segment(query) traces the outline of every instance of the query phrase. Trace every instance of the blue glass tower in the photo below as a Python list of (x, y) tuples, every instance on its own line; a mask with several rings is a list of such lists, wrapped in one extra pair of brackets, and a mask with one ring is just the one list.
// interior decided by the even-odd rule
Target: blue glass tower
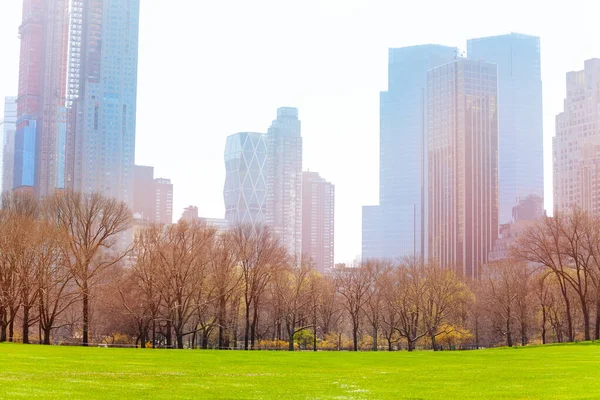
[(376, 258), (386, 258), (391, 259), (425, 253), (423, 242), (425, 215), (422, 211), (426, 181), (424, 174), (426, 158), (424, 151), (425, 144), (426, 98), (426, 74), (429, 69), (453, 60), (459, 51), (455, 48), (438, 45), (421, 45), (389, 50), (388, 79), (388, 90), (380, 94), (380, 177), (379, 206), (370, 206), (363, 208), (363, 259)]
[(66, 186), (74, 190), (87, 193), (98, 192), (108, 197), (121, 200), (132, 206), (135, 138), (139, 18), (140, 0), (73, 0), (70, 14), (68, 94), (69, 120), (67, 137)]
[(499, 170), (498, 174), (499, 188), (499, 223), (504, 224), (514, 221), (513, 208), (530, 195), (543, 198), (543, 130), (542, 107), (542, 88), (540, 58), (540, 38), (533, 36), (512, 33), (510, 34), (469, 40), (467, 50), (469, 59), (483, 60), (497, 64), (498, 77), (499, 153)]

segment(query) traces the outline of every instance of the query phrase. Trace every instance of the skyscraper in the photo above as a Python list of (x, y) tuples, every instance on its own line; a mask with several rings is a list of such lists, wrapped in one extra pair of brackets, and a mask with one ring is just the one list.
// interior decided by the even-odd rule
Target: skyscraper
[(283, 246), (286, 247), (291, 256), (299, 260), (302, 254), (302, 147), (301, 124), (298, 118), (298, 109), (289, 107), (282, 107), (277, 110), (277, 119), (272, 122), (267, 134), (268, 157), (267, 164), (267, 184), (268, 188), (266, 200), (266, 213), (267, 223), (279, 238)]
[(531, 195), (543, 197), (543, 131), (542, 108), (542, 89), (540, 55), (540, 38), (533, 36), (512, 33), (505, 35), (468, 40), (468, 58), (475, 60), (483, 60), (497, 64), (498, 73), (499, 155), (498, 181), (499, 185), (499, 223), (504, 224), (513, 221), (512, 209), (522, 200)]
[(154, 220), (159, 223), (166, 224), (171, 224), (173, 221), (173, 185), (170, 179), (160, 178), (156, 178), (154, 181), (154, 187), (155, 209)]
[(224, 188), (224, 198), (226, 213), (226, 219), (231, 227), (240, 224), (264, 224), (266, 220), (266, 207), (267, 181), (266, 177), (267, 147), (264, 134), (251, 132), (243, 132), (230, 135), (227, 139), (224, 157), (225, 157), (226, 176)]
[(86, 193), (95, 192), (126, 202), (131, 207), (133, 199), (133, 185), (136, 114), (139, 13), (140, 0), (72, 0), (69, 31), (68, 88), (69, 126), (68, 124), (66, 183), (69, 188)]
[(481, 61), (458, 59), (449, 63), (433, 68), (428, 73), (427, 98), (428, 118), (428, 256), (443, 267), (456, 269), (459, 275), (473, 279), (478, 278), (481, 266), (486, 263), (498, 234), (498, 102), (496, 65)]
[(380, 93), (380, 177), (379, 206), (368, 206), (363, 209), (363, 260), (371, 258), (384, 258), (393, 259), (405, 256), (422, 254), (426, 252), (422, 238), (426, 221), (422, 209), (425, 193), (426, 177), (423, 172), (426, 161), (425, 147), (426, 117), (426, 74), (429, 69), (455, 59), (459, 49), (437, 45), (422, 45), (389, 50), (388, 79), (388, 90)]
[(23, 2), (23, 15), (19, 33), (21, 41), (19, 71), (19, 91), (17, 101), (17, 127), (15, 135), (13, 188), (33, 191), (42, 197), (52, 193), (55, 189), (64, 187), (64, 172), (66, 129), (66, 112), (65, 105), (66, 79), (67, 22), (68, 8), (67, 0), (28, 0)]
[(334, 265), (334, 224), (335, 190), (334, 185), (322, 178), (318, 173), (304, 171), (303, 176), (302, 201), (302, 255), (309, 258), (314, 264), (317, 270), (322, 272), (332, 269)]
[(0, 175), (0, 188), (3, 192), (6, 191), (12, 190), (13, 180), (14, 158), (14, 148), (17, 114), (16, 97), (6, 97), (4, 101), (4, 115), (2, 120), (0, 120), (0, 133), (2, 136), (2, 150), (0, 156), (2, 169), (2, 173)]
[(553, 187), (554, 207), (557, 212), (568, 212), (575, 208), (579, 208), (592, 213), (599, 214), (600, 210), (600, 59), (585, 60), (584, 70), (566, 73), (566, 98), (564, 102), (564, 111), (556, 117), (556, 134), (553, 140), (554, 183)]

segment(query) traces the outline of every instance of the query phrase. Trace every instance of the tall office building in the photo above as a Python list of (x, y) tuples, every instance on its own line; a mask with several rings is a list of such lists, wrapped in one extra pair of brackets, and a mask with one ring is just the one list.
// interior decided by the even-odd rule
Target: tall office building
[(285, 107), (277, 109), (277, 119), (273, 121), (266, 136), (268, 149), (267, 170), (267, 184), (268, 188), (266, 200), (266, 221), (273, 231), (277, 235), (292, 257), (300, 260), (302, 253), (302, 149), (301, 124), (298, 118), (298, 109), (289, 107)]
[(575, 208), (579, 208), (596, 214), (600, 214), (600, 59), (585, 60), (584, 70), (566, 73), (566, 98), (564, 102), (564, 111), (556, 117), (556, 134), (553, 140), (553, 153), (554, 183), (553, 187), (554, 209), (560, 212), (568, 212)]
[(118, 199), (132, 206), (133, 192), (137, 80), (139, 16), (140, 0), (71, 0), (68, 57), (67, 104), (69, 109), (66, 180), (67, 187), (85, 193), (98, 192), (108, 197)]
[(426, 163), (425, 143), (426, 121), (426, 76), (429, 69), (453, 60), (458, 54), (457, 48), (434, 45), (422, 45), (389, 50), (388, 79), (388, 90), (380, 93), (380, 177), (379, 206), (367, 206), (363, 208), (363, 260), (374, 258), (396, 259), (404, 256), (425, 255), (426, 250), (423, 239), (426, 216), (422, 209), (426, 194), (424, 190), (427, 178), (423, 173)]
[(25, 0), (23, 4), (22, 24), (19, 28), (19, 36), (21, 41), (19, 71), (19, 85), (17, 103), (17, 126), (15, 137), (13, 188), (21, 190), (30, 190), (42, 197), (52, 193), (55, 189), (64, 187), (64, 173), (66, 130), (66, 59), (67, 41), (68, 5), (67, 0)]
[(161, 178), (154, 178), (154, 168), (150, 166), (142, 166), (134, 165), (134, 183), (133, 202), (132, 211), (140, 220), (152, 223), (172, 224), (173, 215), (173, 185), (169, 179)]
[(543, 164), (543, 129), (542, 106), (542, 88), (540, 58), (540, 39), (534, 36), (513, 33), (505, 35), (468, 40), (468, 58), (475, 60), (483, 60), (497, 64), (498, 76), (498, 99), (499, 131), (498, 154), (499, 162), (498, 178), (499, 186), (499, 223), (504, 224), (513, 221), (512, 209), (522, 200), (531, 195), (543, 197), (544, 193)]
[(227, 139), (224, 157), (225, 157), (226, 176), (223, 194), (226, 212), (225, 218), (230, 226), (241, 224), (262, 224), (266, 222), (266, 212), (267, 178), (266, 174), (267, 152), (267, 146), (264, 134), (251, 132), (243, 132), (230, 135)]
[(198, 220), (199, 217), (198, 208), (199, 207), (190, 205), (184, 209), (184, 211), (181, 216), (180, 221), (183, 220), (183, 221), (192, 222)]
[(155, 208), (154, 221), (164, 224), (171, 224), (173, 221), (173, 185), (170, 179), (162, 178), (156, 178), (154, 181), (154, 188)]
[(324, 272), (333, 268), (334, 264), (334, 222), (335, 190), (334, 185), (322, 178), (317, 172), (304, 172), (303, 173), (302, 204), (302, 252), (303, 256), (308, 257), (319, 271)]
[(6, 191), (12, 190), (14, 162), (14, 147), (17, 116), (17, 112), (16, 97), (6, 97), (4, 101), (4, 113), (3, 118), (0, 122), (0, 133), (2, 136), (2, 150), (0, 153), (0, 164), (2, 168), (2, 172), (0, 175), (0, 188), (3, 192)]
[(427, 91), (428, 125), (428, 249), (429, 259), (437, 261), (442, 267), (456, 268), (458, 275), (473, 279), (478, 279), (481, 266), (486, 263), (498, 235), (498, 111), (497, 74), (496, 65), (481, 61), (459, 59), (432, 69), (428, 73)]

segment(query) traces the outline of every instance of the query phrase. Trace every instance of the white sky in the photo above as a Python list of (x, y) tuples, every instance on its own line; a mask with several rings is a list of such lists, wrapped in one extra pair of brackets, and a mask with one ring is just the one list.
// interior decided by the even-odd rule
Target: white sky
[[(378, 203), (379, 92), (387, 87), (387, 48), (429, 43), (457, 46), (464, 50), (468, 38), (516, 32), (541, 36), (544, 101), (545, 175), (546, 206), (551, 209), (551, 138), (554, 133), (554, 116), (562, 110), (566, 71), (583, 69), (583, 60), (600, 56), (600, 2), (593, 0), (454, 0), (409, 1), (401, 0), (141, 0), (136, 163), (155, 166), (155, 176), (172, 178), (175, 193), (174, 216), (177, 220), (186, 205), (197, 205), (202, 216), (223, 218), (224, 148), (226, 136), (239, 131), (266, 131), (279, 106), (299, 107), (304, 143), (304, 168), (320, 172), (322, 176), (336, 185), (336, 262), (350, 261), (361, 252), (361, 206)], [(0, 97), (16, 95), (19, 49), (17, 30), (20, 23), (22, 0), (0, 0)]]

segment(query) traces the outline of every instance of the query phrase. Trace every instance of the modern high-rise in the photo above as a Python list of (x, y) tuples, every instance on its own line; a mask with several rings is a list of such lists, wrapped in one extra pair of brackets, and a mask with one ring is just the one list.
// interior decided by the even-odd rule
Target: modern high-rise
[(310, 260), (318, 271), (324, 272), (333, 268), (334, 264), (334, 224), (335, 190), (334, 185), (324, 179), (316, 172), (304, 171), (303, 176), (302, 201), (302, 254)]
[(154, 178), (154, 167), (148, 166), (142, 166), (134, 165), (134, 183), (133, 202), (132, 211), (139, 219), (151, 223), (171, 224), (173, 217), (173, 185), (169, 179), (161, 178)]
[(566, 98), (564, 102), (564, 111), (556, 117), (556, 134), (553, 140), (553, 161), (554, 177), (553, 194), (555, 211), (568, 212), (576, 208), (596, 214), (600, 214), (600, 59), (585, 60), (584, 70), (566, 73)]
[(133, 199), (134, 159), (135, 141), (139, 19), (140, 0), (72, 0), (70, 10), (68, 59), (67, 102), (69, 109), (67, 148), (66, 186), (76, 191), (87, 193), (98, 192), (108, 197), (123, 201), (131, 207)]
[(180, 219), (184, 221), (191, 222), (196, 221), (199, 217), (198, 208), (199, 207), (190, 205), (191, 206), (186, 207), (184, 210)]
[(155, 210), (154, 219), (157, 222), (164, 224), (171, 224), (173, 221), (173, 185), (170, 179), (162, 178), (156, 178), (154, 181)]
[(467, 51), (468, 57), (473, 60), (483, 60), (496, 64), (498, 72), (498, 104), (499, 126), (498, 153), (499, 165), (498, 173), (499, 191), (499, 223), (504, 224), (513, 221), (512, 210), (520, 200), (532, 195), (544, 198), (543, 153), (542, 82), (541, 78), (540, 41), (538, 37), (514, 33), (503, 35), (468, 40)]
[(373, 258), (397, 259), (406, 256), (425, 255), (426, 250), (423, 239), (426, 216), (422, 209), (426, 194), (425, 190), (427, 177), (423, 173), (426, 163), (425, 142), (426, 124), (427, 70), (453, 60), (458, 54), (458, 48), (436, 45), (421, 45), (389, 50), (388, 77), (388, 90), (380, 93), (380, 160), (379, 205), (363, 207), (362, 260)]
[(266, 221), (291, 256), (300, 261), (302, 253), (302, 148), (301, 125), (296, 108), (282, 107), (277, 110), (277, 119), (272, 122), (266, 137), (268, 150), (267, 169)]
[(432, 69), (428, 73), (427, 91), (428, 143), (428, 258), (447, 268), (455, 268), (459, 276), (474, 279), (480, 277), (480, 269), (487, 261), (498, 235), (498, 111), (497, 70), (495, 64), (465, 59), (458, 59)]
[(14, 160), (13, 189), (29, 190), (43, 197), (54, 192), (55, 189), (64, 188), (64, 173), (66, 134), (66, 79), (68, 7), (68, 0), (28, 0), (23, 2), (22, 24), (19, 28), (20, 44), (19, 83), (17, 103), (17, 117), (14, 150)]
[(266, 174), (267, 152), (267, 145), (264, 134), (252, 132), (243, 132), (231, 135), (227, 138), (224, 156), (225, 160), (226, 176), (223, 193), (226, 212), (225, 217), (231, 227), (240, 224), (264, 224), (266, 220), (266, 214), (267, 178)]
[(2, 172), (0, 175), (0, 188), (2, 192), (12, 190), (14, 162), (14, 147), (17, 116), (17, 112), (16, 97), (6, 97), (4, 100), (4, 113), (3, 118), (0, 122), (0, 133), (2, 136), (2, 150), (0, 153), (0, 165), (2, 168)]

